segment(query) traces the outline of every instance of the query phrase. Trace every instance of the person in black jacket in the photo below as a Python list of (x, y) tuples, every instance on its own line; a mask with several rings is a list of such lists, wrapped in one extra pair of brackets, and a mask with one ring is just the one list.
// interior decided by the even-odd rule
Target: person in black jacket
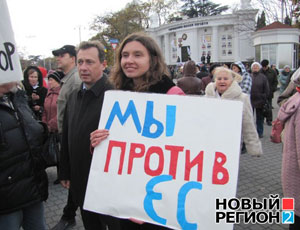
[(263, 124), (264, 122), (263, 107), (267, 100), (267, 98), (269, 94), (269, 88), (268, 81), (265, 75), (260, 72), (261, 67), (260, 63), (256, 62), (254, 62), (251, 66), (251, 76), (252, 80), (251, 95), (250, 93), (251, 99), (251, 104), (253, 108), (253, 110), (256, 114), (256, 126), (259, 137), (262, 138), (263, 136), (264, 128)]
[(35, 120), (32, 111), (29, 107), (27, 101), (26, 96), (24, 91), (17, 89), (16, 83), (9, 83), (0, 85), (0, 167), (1, 171), (0, 176), (0, 229), (20, 229), (21, 227), (25, 230), (46, 230), (43, 203), (48, 197), (48, 182), (47, 175), (44, 168), (45, 164), (40, 154), (41, 152), (43, 143), (46, 137), (46, 128)]
[(266, 116), (267, 125), (270, 126), (272, 125), (273, 116), (272, 109), (272, 100), (274, 96), (274, 92), (277, 91), (278, 81), (277, 75), (275, 71), (271, 68), (269, 66), (269, 61), (265, 59), (261, 61), (261, 65), (262, 67), (260, 71), (262, 73), (266, 76), (268, 81), (269, 87), (269, 94), (267, 98), (271, 108), (267, 117)]
[(205, 65), (201, 64), (199, 68), (201, 69), (199, 70), (201, 71), (197, 72), (196, 77), (200, 79), (201, 81), (205, 76), (206, 78), (209, 74), (209, 73)]
[(207, 64), (210, 64), (211, 57), (209, 53), (208, 53), (206, 58), (207, 62)]
[(44, 106), (44, 102), (47, 94), (47, 88), (43, 87), (43, 78), (42, 73), (38, 67), (34, 66), (29, 66), (25, 69), (24, 73), (24, 77), (23, 84), (25, 88), (26, 93), (28, 97), (28, 102), (31, 109), (32, 109), (38, 120), (41, 120)]
[(103, 72), (105, 67), (104, 60), (105, 56), (104, 47), (100, 42), (92, 41), (88, 42), (82, 42), (79, 46), (77, 54), (77, 64), (78, 72), (82, 82), (79, 88), (74, 90), (70, 95), (68, 99), (64, 114), (62, 140), (62, 146), (59, 176), (60, 181), (63, 187), (71, 190), (73, 202), (80, 207), (81, 215), (85, 229), (90, 230), (105, 230), (107, 225), (109, 229), (116, 230), (120, 229), (119, 219), (110, 216), (94, 213), (83, 209), (83, 205), (92, 157), (90, 150), (90, 133), (98, 127), (105, 91), (113, 89), (112, 85), (108, 81), (107, 75)]

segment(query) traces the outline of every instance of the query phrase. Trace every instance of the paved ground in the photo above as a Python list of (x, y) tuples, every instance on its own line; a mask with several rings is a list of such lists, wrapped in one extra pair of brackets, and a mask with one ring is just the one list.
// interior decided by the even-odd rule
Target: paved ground
[[(280, 179), (281, 167), (282, 144), (274, 144), (269, 141), (269, 136), (271, 127), (265, 125), (264, 138), (261, 138), (264, 152), (264, 154), (261, 158), (252, 157), (247, 154), (242, 154), (240, 160), (240, 167), (237, 197), (255, 197), (259, 199), (265, 197), (269, 197), (270, 194), (279, 194), (282, 198), (282, 191)], [(66, 202), (68, 192), (59, 185), (53, 185), (53, 182), (56, 178), (56, 169), (53, 167), (47, 170), (49, 177), (49, 198), (45, 206), (45, 210), (47, 225), (50, 228), (54, 226), (59, 220), (61, 216), (63, 208)], [(254, 230), (266, 229), (279, 230), (288, 229), (288, 225), (264, 225), (254, 224), (256, 225), (248, 224), (249, 225), (240, 224), (235, 226), (234, 229), (237, 230), (245, 229)], [(77, 230), (82, 230), (84, 229), (81, 221), (79, 211), (77, 211), (78, 214), (76, 218), (78, 224), (72, 229)], [(273, 104), (274, 108), (273, 113), (274, 111), (273, 118), (277, 114), (278, 108), (275, 102)]]

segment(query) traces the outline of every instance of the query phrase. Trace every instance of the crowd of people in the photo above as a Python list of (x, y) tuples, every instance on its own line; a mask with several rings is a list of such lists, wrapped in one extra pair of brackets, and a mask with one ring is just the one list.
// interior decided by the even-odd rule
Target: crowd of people
[(240, 61), (228, 64), (212, 63), (200, 63), (190, 60), (180, 67), (177, 74), (167, 66), (157, 43), (149, 36), (143, 33), (134, 33), (127, 36), (118, 47), (114, 65), (109, 73), (107, 72), (104, 48), (99, 41), (82, 42), (77, 48), (71, 45), (66, 45), (52, 52), (57, 62), (57, 69), (46, 72), (48, 84), (44, 83), (45, 71), (36, 66), (28, 66), (24, 71), (24, 80), (20, 83), (9, 83), (0, 85), (0, 136), (1, 160), (0, 195), (2, 200), (0, 204), (0, 229), (18, 229), (22, 226), (24, 230), (41, 230), (46, 229), (43, 207), (43, 203), (48, 197), (48, 183), (44, 164), (40, 152), (49, 134), (55, 134), (60, 147), (57, 168), (58, 179), (53, 183), (59, 184), (68, 189), (68, 197), (61, 219), (51, 230), (59, 230), (66, 229), (75, 225), (76, 211), (79, 207), (85, 229), (131, 229), (167, 229), (167, 228), (133, 219), (124, 219), (91, 212), (83, 209), (83, 205), (92, 158), (91, 150), (108, 137), (110, 131), (98, 128), (105, 91), (114, 89), (127, 91), (184, 95), (194, 95), (241, 101), (243, 103), (241, 153), (245, 151), (254, 156), (259, 156), (263, 154), (260, 138), (264, 136), (264, 119), (267, 125), (272, 125), (273, 118), (272, 107), (272, 100), (280, 82), (280, 96), (278, 102), (281, 106), (278, 117), (285, 125), (283, 144), (283, 196), (295, 198), (295, 224), (290, 225), (290, 229), (299, 229), (300, 223), (300, 165), (299, 130), (300, 69), (293, 73), (288, 65), (280, 72), (276, 72), (266, 59), (246, 66)]
[[(267, 125), (271, 126), (274, 118), (272, 111), (272, 101), (274, 97), (274, 93), (280, 86), (280, 94), (287, 88), (291, 78), (292, 72), (289, 66), (285, 66), (283, 70), (278, 75), (275, 70), (269, 66), (269, 61), (265, 59), (260, 62), (261, 63), (255, 62), (249, 66), (249, 62), (244, 64), (240, 61), (229, 63), (211, 63), (209, 64), (197, 63), (193, 61), (188, 61), (175, 72), (172, 74), (178, 86), (187, 94), (205, 95), (205, 91), (208, 84), (214, 81), (214, 72), (216, 68), (221, 66), (229, 69), (242, 76), (242, 80), (238, 83), (243, 92), (249, 96), (253, 112), (256, 119), (256, 126), (259, 137), (263, 138), (263, 125), (265, 119)], [(263, 109), (266, 105), (267, 104), (269, 109), (263, 113)]]

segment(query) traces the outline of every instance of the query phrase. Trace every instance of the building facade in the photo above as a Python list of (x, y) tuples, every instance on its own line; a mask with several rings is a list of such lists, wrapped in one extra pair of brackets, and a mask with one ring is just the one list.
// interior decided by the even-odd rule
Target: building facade
[(275, 22), (271, 24), (256, 31), (253, 35), (253, 41), (255, 49), (255, 60), (258, 61), (265, 59), (269, 60), (270, 64), (275, 64), (277, 68), (282, 69), (285, 65), (289, 65), (292, 69), (299, 68), (299, 45), (300, 31), (298, 28), (294, 28), (288, 25), (283, 24), (279, 22)]
[(255, 57), (255, 50), (253, 47), (253, 41), (251, 37), (255, 27), (255, 20), (258, 10), (251, 8), (247, 0), (246, 3), (241, 1), (242, 5), (242, 10), (238, 10), (231, 14), (185, 19), (157, 27), (147, 29), (147, 31), (158, 43), (163, 52), (167, 65), (174, 65), (178, 62), (185, 62), (190, 58), (197, 62), (201, 62), (201, 57), (205, 56), (205, 60), (207, 63), (207, 55), (210, 55), (210, 62), (223, 62), (246, 61), (253, 61)]

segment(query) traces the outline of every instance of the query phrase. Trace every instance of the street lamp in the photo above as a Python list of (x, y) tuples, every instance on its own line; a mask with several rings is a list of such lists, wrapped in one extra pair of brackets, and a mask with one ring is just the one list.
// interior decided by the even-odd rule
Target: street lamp
[[(78, 27), (79, 37), (79, 43), (81, 43), (81, 30), (82, 26), (80, 25), (77, 26), (73, 29), (77, 29)], [(83, 29), (85, 28), (84, 26)]]

